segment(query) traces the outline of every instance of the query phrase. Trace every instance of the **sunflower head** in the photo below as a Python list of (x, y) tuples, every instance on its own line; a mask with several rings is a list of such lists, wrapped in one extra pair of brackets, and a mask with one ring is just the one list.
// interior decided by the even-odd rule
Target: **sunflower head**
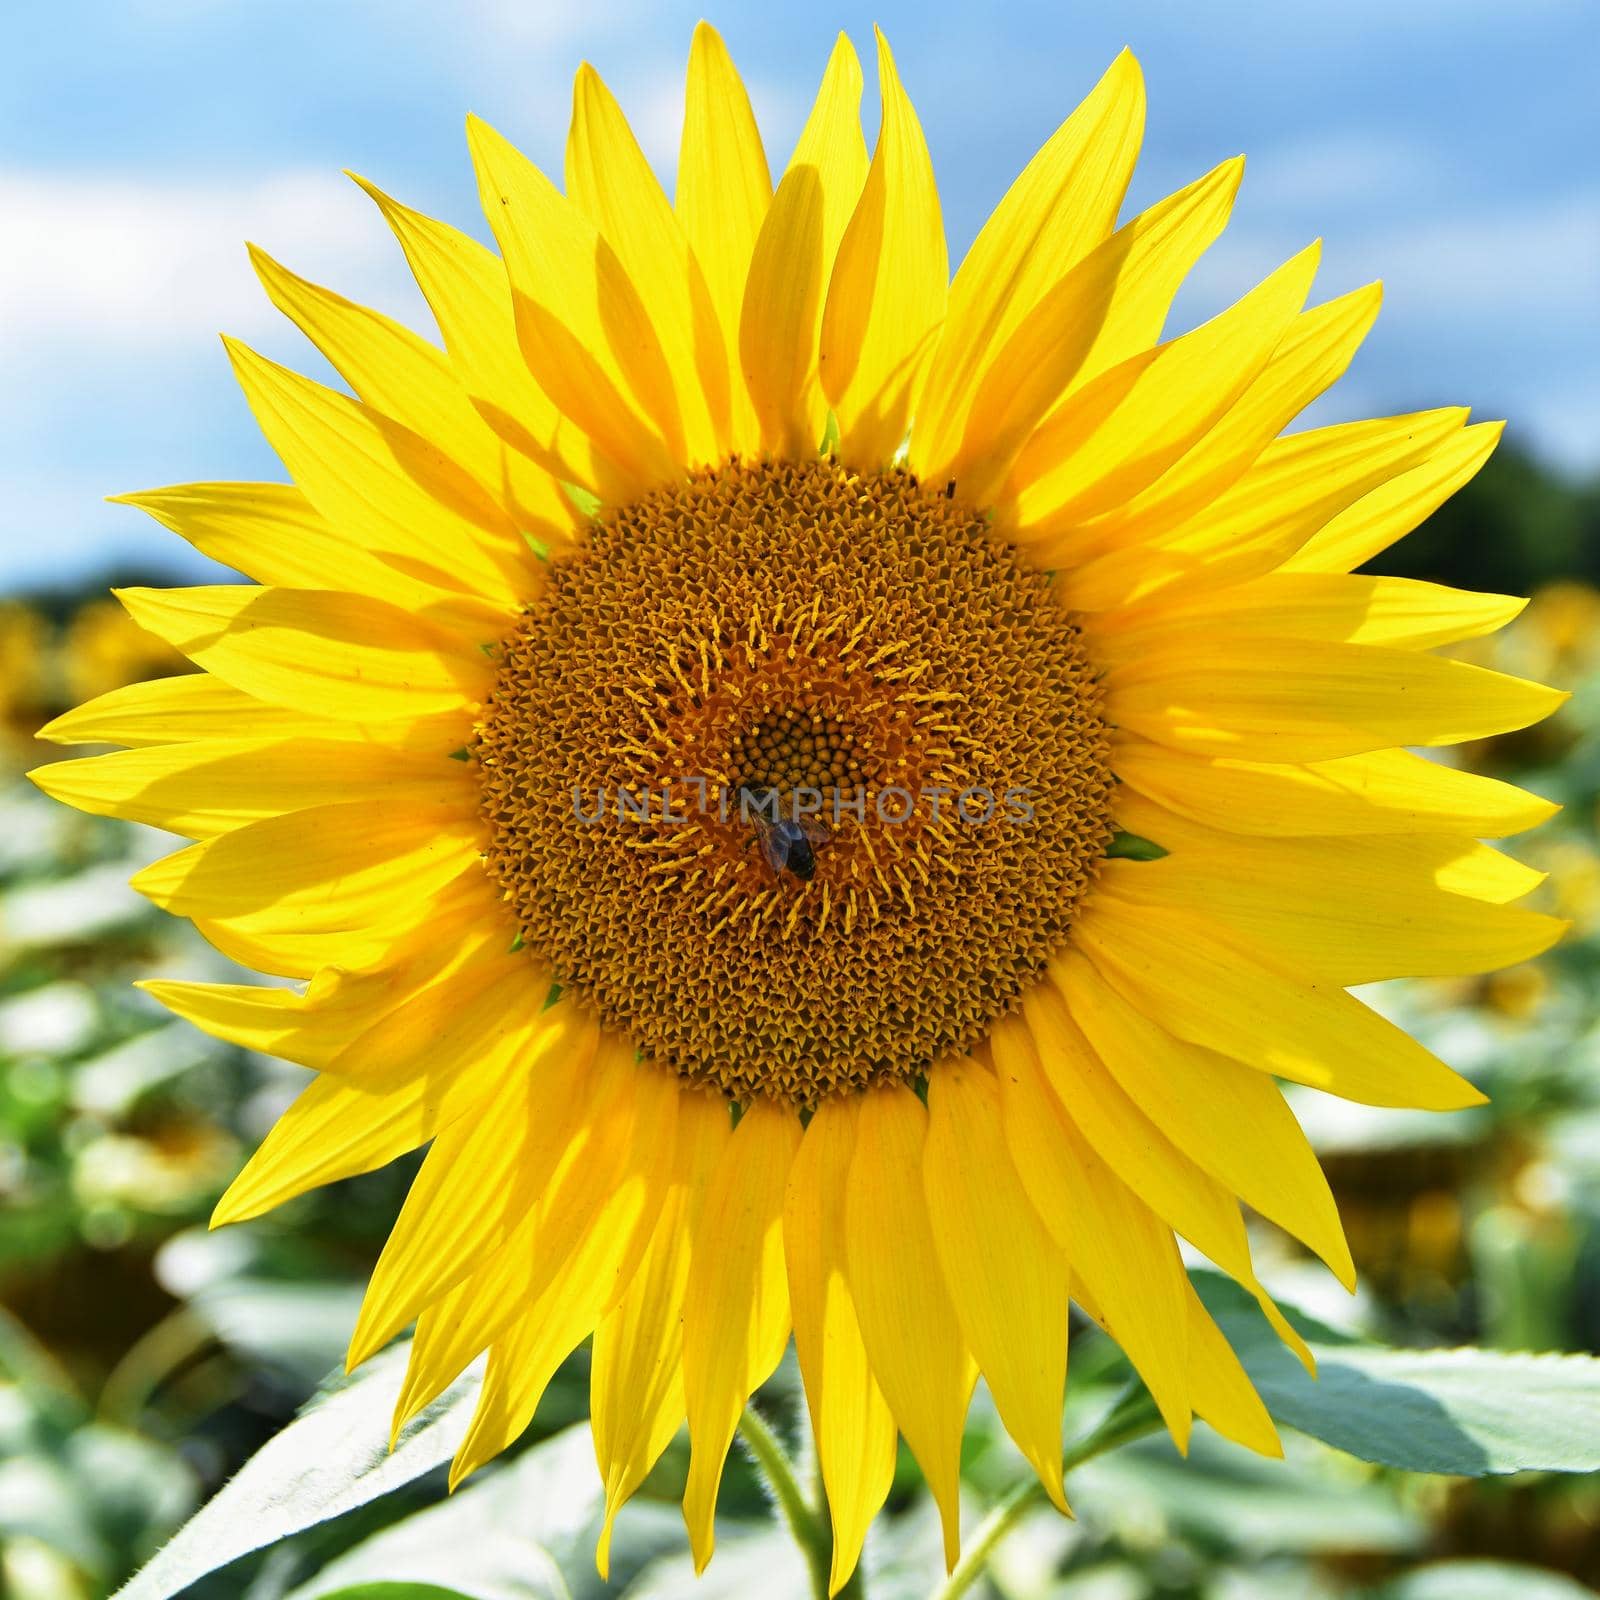
[[(554, 560), (540, 597), (498, 649), (499, 670), (471, 752), (481, 767), (489, 865), (527, 944), (644, 1055), (739, 1101), (760, 1094), (806, 1109), (830, 1093), (913, 1079), (978, 1043), (1057, 951), (1109, 838), (1111, 775), (1100, 687), (1073, 620), (1051, 597), (1049, 579), (995, 540), (975, 510), (895, 469), (865, 477), (832, 460), (723, 465), (652, 493), (595, 528), (584, 549)], [(771, 844), (777, 828), (798, 845), (800, 872)]]
[(1232, 161), (1119, 224), (1145, 115), (1140, 71), (1124, 53), (1004, 196), (952, 280), (922, 129), (880, 37), (881, 124), (868, 156), (857, 57), (842, 38), (776, 187), (742, 85), (714, 31), (695, 32), (676, 193), (669, 201), (598, 75), (580, 70), (561, 188), (481, 121), (467, 130), (494, 251), (363, 184), (395, 233), (439, 324), (433, 343), (254, 253), (266, 291), (336, 366), (352, 393), (327, 389), (229, 343), (236, 374), (290, 481), (185, 485), (127, 497), (253, 584), (123, 594), (131, 615), (201, 671), (100, 696), (45, 733), (128, 748), (33, 773), (70, 803), (162, 825), (195, 841), (135, 881), (232, 957), (290, 985), (150, 983), (160, 1000), (213, 1033), (318, 1069), (217, 1207), (223, 1222), (430, 1145), (362, 1305), (352, 1363), (416, 1322), (397, 1430), (487, 1350), (482, 1398), (453, 1470), (457, 1480), (521, 1433), (560, 1361), (591, 1336), (593, 1432), (611, 1520), (685, 1420), (692, 1449), (684, 1515), (703, 1564), (724, 1459), (742, 1409), (794, 1336), (833, 1526), (832, 1589), (848, 1581), (905, 1439), (938, 1501), (953, 1561), (963, 1420), (977, 1375), (1058, 1505), (1070, 1303), (1118, 1339), (1181, 1447), (1195, 1417), (1264, 1453), (1278, 1450), (1271, 1419), (1184, 1275), (1179, 1236), (1250, 1290), (1287, 1343), (1310, 1358), (1255, 1276), (1240, 1201), (1354, 1281), (1333, 1201), (1278, 1080), (1378, 1104), (1454, 1108), (1480, 1096), (1346, 988), (1397, 975), (1483, 972), (1536, 954), (1561, 925), (1513, 904), (1538, 878), (1483, 842), (1541, 821), (1543, 801), (1411, 752), (1526, 725), (1559, 702), (1553, 692), (1430, 651), (1500, 626), (1518, 602), (1352, 572), (1416, 524), (1482, 465), (1499, 432), (1450, 409), (1285, 432), (1342, 371), (1377, 314), (1376, 286), (1312, 304), (1313, 245), (1199, 328), (1165, 329), (1180, 282), (1225, 225), (1241, 171)]

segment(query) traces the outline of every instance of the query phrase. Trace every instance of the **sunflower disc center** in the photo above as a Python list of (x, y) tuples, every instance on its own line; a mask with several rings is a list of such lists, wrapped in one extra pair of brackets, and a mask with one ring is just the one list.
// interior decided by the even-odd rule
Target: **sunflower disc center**
[(898, 472), (862, 477), (825, 462), (722, 467), (640, 500), (596, 528), (587, 549), (553, 563), (545, 590), (501, 645), (499, 674), (474, 742), (491, 842), (487, 860), (531, 948), (645, 1055), (740, 1099), (763, 1093), (804, 1107), (833, 1091), (917, 1075), (981, 1039), (1061, 946), (1107, 842), (1112, 781), (1100, 692), (1073, 620), (1051, 595), (1049, 581), (992, 538), (981, 515)]

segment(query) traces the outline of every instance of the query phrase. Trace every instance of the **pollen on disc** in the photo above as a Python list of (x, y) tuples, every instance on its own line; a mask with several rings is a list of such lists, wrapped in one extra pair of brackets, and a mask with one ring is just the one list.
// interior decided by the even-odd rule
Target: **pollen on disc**
[[(835, 1090), (915, 1077), (980, 1040), (1061, 947), (1111, 834), (1108, 728), (1077, 624), (1039, 574), (997, 541), (978, 512), (900, 472), (859, 476), (832, 462), (721, 467), (655, 493), (597, 524), (586, 548), (552, 563), (544, 590), (499, 647), (497, 678), (474, 742), (490, 839), (488, 862), (531, 948), (643, 1054), (741, 1100), (761, 1093), (804, 1106)], [(823, 797), (810, 879), (776, 869), (743, 793)]]

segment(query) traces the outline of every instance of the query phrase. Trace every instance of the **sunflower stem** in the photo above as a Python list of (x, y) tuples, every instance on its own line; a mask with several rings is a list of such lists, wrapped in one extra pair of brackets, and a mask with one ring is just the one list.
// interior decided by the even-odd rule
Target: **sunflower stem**
[[(982, 1575), (999, 1544), (1034, 1510), (1048, 1501), (1043, 1487), (1037, 1478), (1031, 1478), (1011, 1491), (996, 1505), (965, 1546), (964, 1553), (945, 1581), (932, 1592), (929, 1600), (959, 1600)], [(1140, 1385), (1127, 1391), (1097, 1427), (1065, 1449), (1062, 1469), (1067, 1472), (1098, 1455), (1157, 1430), (1162, 1420), (1147, 1390)]]
[(742, 1440), (806, 1560), (816, 1600), (828, 1600), (828, 1583), (831, 1554), (829, 1530), (807, 1501), (792, 1461), (774, 1431), (752, 1404), (746, 1406), (738, 1426)]

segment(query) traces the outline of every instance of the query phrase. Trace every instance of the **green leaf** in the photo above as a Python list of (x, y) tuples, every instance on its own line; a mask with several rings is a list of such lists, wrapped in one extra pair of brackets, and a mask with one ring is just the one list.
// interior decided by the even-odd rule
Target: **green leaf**
[(348, 1550), (287, 1596), (286, 1600), (339, 1600), (359, 1596), (382, 1600), (409, 1584), (457, 1592), (469, 1600), (576, 1600), (613, 1594), (647, 1562), (687, 1544), (678, 1507), (636, 1501), (622, 1511), (613, 1534), (611, 1586), (600, 1583), (593, 1556), (603, 1513), (603, 1494), (588, 1424), (575, 1424), (473, 1480), (446, 1501), (416, 1512)]
[(1270, 1331), (1258, 1308), (1235, 1285), (1213, 1273), (1196, 1272), (1195, 1285), (1225, 1332), (1275, 1419), (1361, 1459), (1416, 1472), (1474, 1477), (1523, 1471), (1584, 1472), (1600, 1469), (1600, 1359), (1579, 1355), (1512, 1354), (1476, 1349), (1394, 1349), (1346, 1339), (1308, 1319), (1290, 1314), (1312, 1345), (1320, 1375), (1313, 1381)]
[[(809, 1600), (813, 1592), (804, 1562), (786, 1533), (775, 1527), (752, 1533), (730, 1532), (720, 1525), (715, 1557), (703, 1575), (696, 1575), (691, 1557), (686, 1553), (652, 1564), (627, 1591), (625, 1600), (750, 1600), (753, 1595), (764, 1600)], [(931, 1561), (922, 1567), (917, 1593), (926, 1593), (929, 1572), (937, 1569)], [(879, 1600), (880, 1590), (875, 1584), (872, 1600)]]
[(1118, 830), (1107, 845), (1106, 853), (1107, 859), (1126, 859), (1145, 862), (1158, 860), (1167, 856), (1169, 852), (1156, 842), (1124, 830)]
[(427, 1583), (401, 1581), (364, 1583), (330, 1592), (326, 1600), (476, 1600), (475, 1596), (454, 1588), (447, 1588)]
[(1137, 1542), (1139, 1530), (1158, 1526), (1203, 1548), (1246, 1552), (1281, 1559), (1287, 1555), (1415, 1551), (1426, 1542), (1426, 1527), (1418, 1513), (1398, 1503), (1391, 1487), (1381, 1480), (1344, 1484), (1331, 1493), (1326, 1460), (1266, 1460), (1200, 1433), (1185, 1460), (1166, 1439), (1145, 1440), (1087, 1463), (1073, 1474), (1071, 1496), (1083, 1525)]
[(1504, 1600), (1513, 1595), (1519, 1600), (1592, 1600), (1593, 1590), (1559, 1573), (1519, 1564), (1485, 1560), (1454, 1560), (1434, 1563), (1415, 1569), (1378, 1591), (1379, 1600)]
[(298, 1417), (264, 1446), (118, 1594), (117, 1600), (167, 1600), (204, 1576), (253, 1551), (370, 1502), (415, 1479), (449, 1459), (463, 1436), (481, 1383), (481, 1364), (471, 1369), (405, 1429), (391, 1454), (388, 1450), (389, 1423), (410, 1347), (402, 1344), (380, 1354), (351, 1379), (337, 1381), (307, 1404)]

